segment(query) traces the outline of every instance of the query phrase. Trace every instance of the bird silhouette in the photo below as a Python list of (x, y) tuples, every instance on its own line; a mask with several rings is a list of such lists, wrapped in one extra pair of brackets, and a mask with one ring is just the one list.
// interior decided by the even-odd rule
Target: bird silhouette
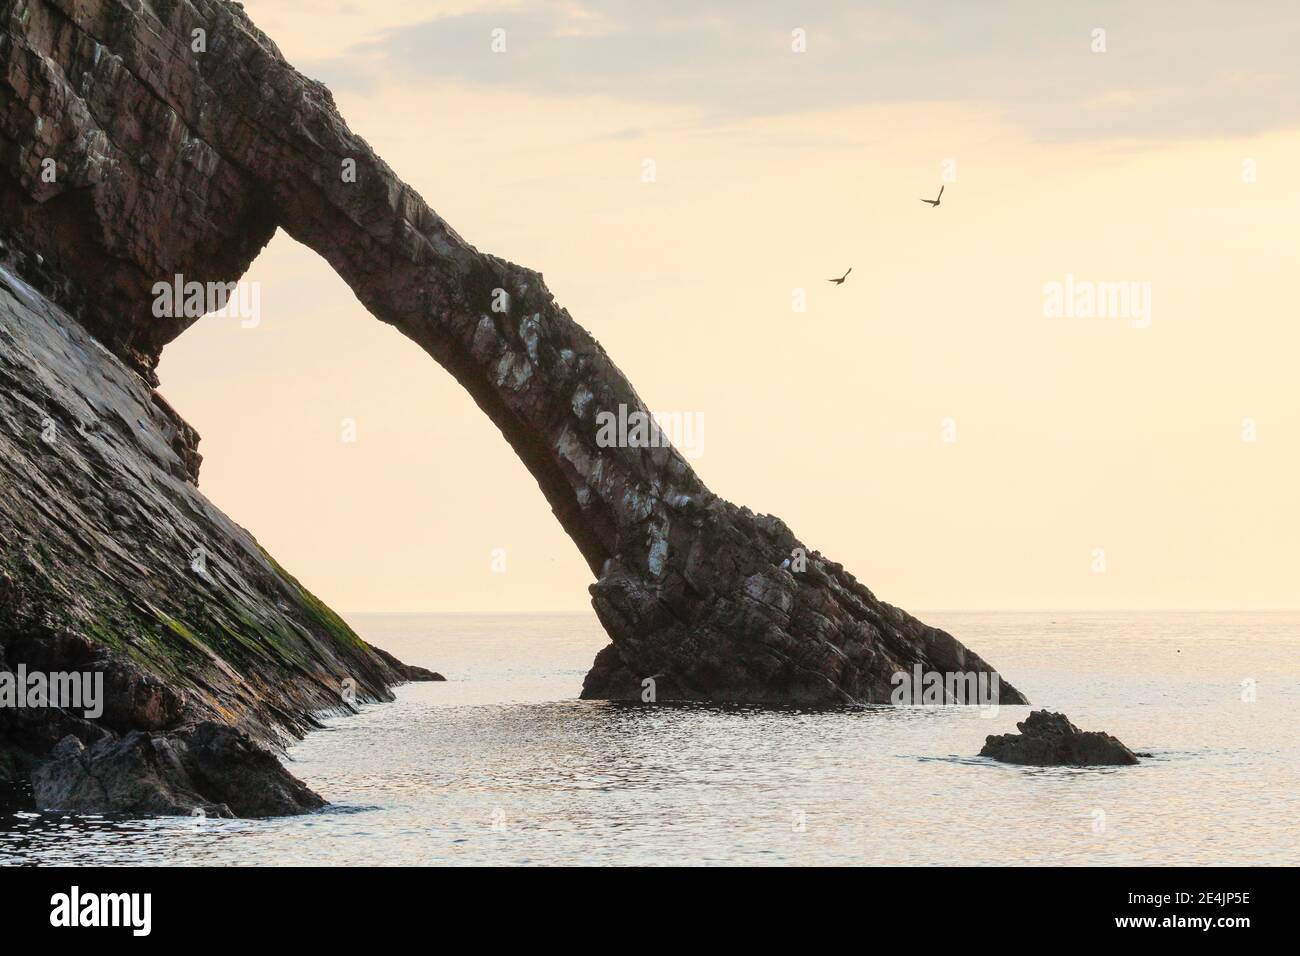
[(944, 187), (942, 184), (939, 193), (935, 200), (921, 199), (922, 202), (929, 204), (934, 208), (939, 207)]
[(844, 275), (838, 278), (834, 278), (826, 280), (834, 284), (839, 285), (844, 283), (847, 277), (852, 270), (851, 266), (844, 274)]

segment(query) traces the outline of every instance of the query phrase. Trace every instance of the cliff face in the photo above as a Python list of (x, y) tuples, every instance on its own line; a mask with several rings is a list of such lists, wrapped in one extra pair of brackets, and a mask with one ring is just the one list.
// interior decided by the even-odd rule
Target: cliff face
[[(657, 697), (814, 704), (889, 700), (892, 674), (920, 664), (933, 671), (990, 672), (988, 665), (949, 636), (878, 600), (839, 565), (806, 548), (780, 520), (734, 506), (711, 493), (671, 447), (601, 447), (596, 415), (647, 409), (598, 343), (556, 304), (537, 273), (473, 249), (388, 168), (339, 116), (328, 90), (295, 72), (236, 4), (216, 0), (5, 0), (0, 9), (0, 226), (21, 250), (22, 274), (149, 383), (162, 348), (194, 319), (154, 317), (152, 287), (177, 275), (202, 282), (236, 280), (277, 227), (319, 252), (373, 314), (413, 339), (461, 382), (523, 460), (593, 572), (592, 602), (612, 641), (586, 678), (584, 697), (637, 698), (650, 678)], [(171, 456), (161, 467), (178, 485), (197, 462), (187, 430), (138, 384)], [(234, 550), (249, 563), (249, 579), (221, 585), (265, 598), (259, 628), (297, 632), (268, 608), (280, 608), (254, 581), (274, 590), (285, 583), (241, 545)], [(241, 622), (224, 619), (189, 628), (200, 643), (242, 639)], [(215, 592), (185, 577), (195, 614), (204, 614)], [(85, 569), (113, 547), (94, 540), (77, 554)], [(1003, 681), (1002, 702), (1024, 701)], [(224, 529), (230, 523), (210, 511), (202, 519)], [(131, 555), (152, 573), (157, 558)], [(215, 688), (215, 701), (240, 683)], [(169, 646), (189, 639), (172, 629)]]

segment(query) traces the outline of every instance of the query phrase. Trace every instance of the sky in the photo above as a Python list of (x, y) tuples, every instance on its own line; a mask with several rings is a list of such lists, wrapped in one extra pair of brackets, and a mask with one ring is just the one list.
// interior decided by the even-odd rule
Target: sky
[[(704, 426), (694, 467), (717, 494), (785, 520), (807, 545), (842, 563), (884, 600), (914, 610), (1297, 608), (1300, 604), (1300, 390), (1295, 382), (1300, 148), (1300, 13), (1289, 4), (1111, 3), (526, 3), (245, 0), (247, 12), (303, 73), (328, 83), (347, 122), (470, 243), (542, 272), (560, 303), (597, 337), (654, 411), (689, 414)], [(258, 322), (208, 315), (165, 350), (161, 390), (203, 436), (200, 487), (312, 590), (340, 611), (557, 611), (587, 608), (590, 574), (511, 448), (449, 375), (396, 331), (371, 318), (321, 258), (279, 233), (244, 278), (260, 290)]]

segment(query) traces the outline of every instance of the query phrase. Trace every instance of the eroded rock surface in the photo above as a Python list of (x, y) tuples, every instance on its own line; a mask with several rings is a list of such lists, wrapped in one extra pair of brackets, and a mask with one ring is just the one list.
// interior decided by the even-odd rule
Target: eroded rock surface
[[(438, 216), (343, 122), (326, 87), (295, 72), (237, 4), (214, 0), (12, 0), (4, 4), (6, 41), (0, 52), (1, 220), (43, 261), (44, 286), (120, 357), (150, 377), (162, 347), (193, 320), (158, 321), (150, 313), (152, 285), (178, 274), (201, 282), (235, 280), (278, 226), (324, 256), (375, 316), (401, 330), (455, 376), (510, 442), (595, 575), (592, 602), (613, 643), (599, 655), (582, 691), (586, 697), (640, 698), (652, 680), (656, 698), (823, 704), (889, 701), (891, 674), (918, 664), (938, 672), (991, 672), (989, 665), (948, 635), (882, 602), (842, 567), (804, 545), (782, 521), (738, 507), (713, 494), (672, 447), (600, 447), (598, 414), (648, 410), (598, 343), (555, 302), (538, 273), (475, 250)], [(39, 173), (48, 158), (60, 172), (56, 183), (43, 182)], [(1002, 702), (1025, 702), (1003, 679)]]
[(1020, 734), (989, 735), (979, 755), (1009, 763), (1040, 766), (1072, 765), (1077, 766), (1102, 765), (1131, 765), (1139, 763), (1138, 756), (1117, 739), (1103, 732), (1084, 732), (1071, 723), (1065, 715), (1041, 710), (1032, 712), (1025, 720), (1017, 723)]
[(75, 812), (103, 812), (107, 807), (116, 812), (161, 815), (194, 815), (254, 817), (293, 815), (321, 808), (326, 802), (285, 770), (271, 753), (227, 725), (207, 722), (179, 733), (165, 735), (134, 731), (120, 737), (106, 736), (87, 748), (76, 736), (65, 737), (31, 775), (35, 805)]

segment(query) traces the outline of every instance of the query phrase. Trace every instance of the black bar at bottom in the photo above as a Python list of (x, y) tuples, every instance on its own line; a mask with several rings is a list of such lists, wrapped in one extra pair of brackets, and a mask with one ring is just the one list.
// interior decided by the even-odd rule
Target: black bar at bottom
[(1292, 892), (1294, 872), (1286, 869), (1234, 868), (1023, 869), (1017, 868), (858, 869), (789, 871), (724, 869), (599, 871), (577, 868), (536, 875), (526, 870), (343, 868), (41, 868), (0, 870), (0, 905), (7, 944), (31, 935), (98, 937), (131, 945), (151, 941), (244, 944), (282, 934), (300, 944), (374, 945), (391, 932), (441, 946), (452, 928), (464, 944), (559, 940), (572, 933), (616, 944), (647, 945), (660, 952), (675, 940), (713, 935), (732, 943), (752, 933), (770, 942), (773, 928), (801, 926), (807, 934), (835, 933), (844, 942), (913, 946), (994, 945), (1041, 940), (1177, 938), (1180, 945), (1194, 937), (1230, 945), (1257, 929), (1285, 929), (1282, 909)]

